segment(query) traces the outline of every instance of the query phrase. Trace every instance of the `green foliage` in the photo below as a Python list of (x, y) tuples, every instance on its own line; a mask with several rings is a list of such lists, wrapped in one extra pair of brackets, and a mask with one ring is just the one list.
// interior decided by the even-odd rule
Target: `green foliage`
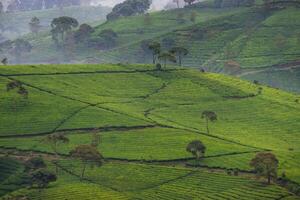
[(186, 150), (191, 153), (195, 156), (196, 160), (198, 160), (202, 157), (204, 156), (206, 150), (206, 146), (200, 141), (199, 140), (195, 140), (191, 142), (187, 145)]
[(114, 6), (115, 7), (111, 10), (113, 11), (107, 15), (107, 20), (116, 20), (116, 19), (121, 17), (130, 16), (143, 13), (149, 9), (152, 2), (151, 0), (127, 0), (125, 1)]
[(81, 174), (80, 179), (83, 180), (85, 172), (86, 166), (89, 165), (94, 166), (94, 165), (98, 166), (98, 167), (102, 165), (102, 156), (99, 152), (95, 146), (89, 145), (79, 145), (73, 150), (69, 153), (71, 157), (81, 160), (83, 166)]
[(277, 177), (277, 170), (279, 161), (278, 160), (274, 154), (270, 153), (259, 153), (251, 160), (250, 164), (254, 169), (258, 176), (262, 176), (267, 178), (268, 182), (269, 185), (271, 181), (271, 179), (276, 179)]
[[(65, 16), (61, 17), (52, 19), (51, 26), (51, 30), (52, 38), (58, 46), (60, 39), (61, 41), (62, 43), (65, 39), (65, 35), (66, 33), (71, 31), (73, 28), (77, 28), (78, 26), (79, 25), (77, 20), (73, 18)], [(60, 35), (60, 38), (59, 37)]]

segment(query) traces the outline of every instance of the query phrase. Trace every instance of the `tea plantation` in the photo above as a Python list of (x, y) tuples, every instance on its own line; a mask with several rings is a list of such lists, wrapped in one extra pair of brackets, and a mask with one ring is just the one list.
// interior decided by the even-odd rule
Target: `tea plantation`
[[(285, 177), (295, 184), (300, 184), (300, 102), (300, 96), (227, 76), (190, 69), (169, 66), (163, 70), (157, 70), (151, 65), (106, 65), (48, 65), (0, 66), (0, 196), (4, 199), (9, 199), (14, 196), (24, 195), (30, 199), (56, 200), (91, 199), (247, 199), (281, 199), (286, 200), (299, 199), (294, 189), (283, 187), (275, 182), (269, 185), (262, 179), (256, 178), (248, 162), (259, 152), (272, 152), (279, 160), (278, 177)], [(24, 169), (24, 158), (36, 155), (42, 156), (46, 162), (50, 171), (58, 169), (57, 180), (43, 190), (26, 186), (26, 176), (21, 173)], [(90, 144), (95, 131), (101, 135), (100, 143), (97, 147), (105, 159), (101, 167), (86, 168), (85, 177), (80, 181), (81, 170), (82, 166), (81, 162), (70, 157), (69, 152), (77, 146), (83, 144)], [(196, 162), (192, 154), (186, 151), (187, 144), (194, 140), (201, 140), (207, 147), (205, 157)], [(53, 133), (62, 133), (69, 139), (69, 143), (59, 145), (57, 156), (49, 143), (45, 142), (45, 137)], [(206, 120), (201, 118), (201, 113), (206, 110), (214, 111), (218, 117), (217, 121), (208, 123), (210, 132), (206, 132)], [(15, 90), (7, 90), (7, 84), (18, 81), (28, 92), (27, 99)], [(229, 169), (239, 170), (235, 175), (228, 173)], [(58, 157), (58, 161), (53, 162), (54, 157)]]

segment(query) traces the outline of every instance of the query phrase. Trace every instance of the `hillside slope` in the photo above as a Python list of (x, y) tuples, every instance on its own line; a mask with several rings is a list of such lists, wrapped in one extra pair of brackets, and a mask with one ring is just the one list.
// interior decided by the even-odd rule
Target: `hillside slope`
[[(163, 50), (167, 50), (173, 46), (182, 46), (189, 50), (189, 54), (183, 59), (183, 66), (203, 68), (209, 71), (236, 74), (249, 80), (258, 80), (263, 83), (295, 92), (300, 92), (299, 76), (294, 79), (286, 79), (285, 77), (294, 75), (288, 69), (292, 67), (298, 67), (292, 63), (299, 63), (300, 47), (300, 22), (299, 8), (291, 6), (267, 12), (259, 6), (249, 8), (244, 7), (219, 9), (207, 8), (187, 8), (168, 11), (155, 12), (148, 15), (141, 15), (123, 18), (97, 26), (90, 39), (94, 42), (101, 41), (99, 34), (104, 30), (112, 29), (118, 35), (115, 47), (105, 50), (101, 50), (90, 47), (79, 46), (72, 51), (72, 56), (68, 56), (61, 50), (56, 49), (50, 35), (46, 33), (37, 36), (29, 36), (25, 39), (30, 41), (34, 49), (24, 57), (23, 63), (63, 63), (67, 62), (110, 63), (152, 63), (152, 57), (149, 53), (144, 51), (141, 46), (144, 41), (151, 40), (160, 42), (169, 41), (169, 46), (163, 45)], [(287, 65), (287, 70), (277, 71), (274, 80), (270, 80), (267, 75), (256, 74), (263, 73), (267, 74), (274, 69), (285, 69)], [(8, 56), (10, 61), (14, 63), (14, 56), (6, 54), (3, 50), (1, 57)], [(195, 16), (195, 20), (191, 22), (191, 16)]]
[[(59, 165), (63, 169), (72, 170), (72, 173), (62, 173), (53, 187), (43, 191), (44, 199), (62, 199), (61, 192), (66, 191), (75, 196), (74, 188), (84, 191), (95, 190), (100, 197), (106, 194), (105, 198), (133, 199), (137, 197), (144, 199), (158, 199), (171, 195), (179, 199), (191, 199), (203, 194), (205, 199), (213, 198), (218, 193), (220, 199), (232, 199), (242, 197), (246, 199), (273, 199), (292, 196), (286, 190), (274, 185), (261, 187), (261, 183), (241, 177), (233, 177), (218, 173), (186, 169), (178, 166), (198, 164), (209, 168), (234, 169), (250, 172), (249, 162), (257, 152), (272, 151), (279, 159), (279, 177), (284, 172), (291, 180), (300, 183), (300, 150), (299, 131), (300, 111), (299, 96), (282, 91), (254, 84), (231, 77), (210, 73), (202, 73), (196, 70), (180, 68), (169, 68), (163, 71), (157, 71), (149, 65), (37, 65), (35, 66), (1, 66), (0, 89), (4, 91), (8, 82), (15, 80), (21, 81), (29, 93), (27, 100), (14, 91), (0, 93), (0, 116), (1, 125), (0, 132), (1, 153), (10, 150), (15, 153), (28, 151), (45, 154), (53, 153), (50, 145), (40, 143), (45, 135), (55, 132), (63, 132), (69, 137), (70, 143), (59, 147), (60, 154), (65, 155), (78, 144), (89, 144), (93, 133), (99, 130), (101, 134), (101, 142), (99, 149), (107, 161), (103, 167), (87, 170), (89, 182), (78, 182), (75, 175), (79, 173), (77, 163), (63, 157)], [(208, 148), (204, 159), (197, 163), (193, 160), (192, 155), (185, 151), (186, 143), (199, 138)], [(205, 120), (201, 118), (201, 113), (206, 110), (217, 112), (218, 120), (210, 125), (210, 133), (206, 132)], [(165, 162), (177, 167), (172, 168), (164, 166), (140, 165), (134, 162)], [(28, 193), (35, 199), (39, 194), (32, 190), (22, 191)], [(199, 184), (199, 180), (207, 180), (204, 185)], [(244, 192), (251, 188), (251, 193)], [(221, 186), (216, 188), (215, 184)]]

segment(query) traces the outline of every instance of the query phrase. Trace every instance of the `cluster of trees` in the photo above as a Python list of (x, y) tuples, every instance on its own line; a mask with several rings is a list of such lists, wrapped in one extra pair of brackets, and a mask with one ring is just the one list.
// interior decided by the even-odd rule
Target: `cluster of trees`
[[(102, 154), (98, 151), (98, 147), (100, 144), (100, 139), (101, 139), (100, 135), (96, 131), (92, 136), (91, 144), (77, 145), (74, 149), (69, 152), (69, 154), (72, 158), (80, 160), (82, 164), (82, 168), (80, 178), (80, 180), (83, 180), (87, 166), (93, 167), (95, 166), (99, 167), (102, 166), (103, 162), (103, 158)], [(58, 172), (58, 164), (57, 162), (59, 158), (58, 156), (59, 154), (58, 147), (63, 144), (67, 144), (69, 143), (69, 139), (64, 134), (60, 133), (55, 133), (48, 135), (44, 138), (43, 142), (49, 145), (52, 149), (55, 155), (56, 159), (54, 162), (56, 166), (56, 175)]]
[(7, 12), (23, 11), (36, 10), (46, 9), (55, 8), (53, 7), (61, 8), (69, 6), (81, 5), (81, 0), (13, 0), (8, 4), (7, 8)]
[(52, 20), (51, 25), (52, 29), (51, 30), (52, 38), (58, 48), (62, 48), (66, 52), (70, 53), (75, 50), (77, 45), (83, 45), (88, 47), (92, 47), (98, 49), (105, 50), (110, 49), (116, 46), (118, 37), (117, 33), (111, 29), (107, 29), (103, 30), (97, 35), (99, 37), (91, 37), (91, 35), (94, 31), (94, 28), (87, 24), (81, 24), (80, 27), (77, 20), (70, 17), (65, 16), (57, 18)]
[[(263, 177), (267, 179), (267, 183), (270, 184), (272, 180), (277, 180), (277, 174), (278, 166), (279, 162), (275, 155), (270, 152), (260, 152), (256, 154), (256, 156), (250, 161), (249, 165), (254, 169), (254, 171), (258, 177)], [(198, 140), (194, 140), (187, 144), (186, 151), (190, 153), (194, 156), (197, 161), (200, 161), (204, 156), (207, 148), (206, 147), (202, 141)], [(205, 119), (206, 123), (206, 134), (210, 134), (209, 126), (209, 122), (213, 122), (217, 121), (217, 115), (215, 112), (211, 111), (203, 111), (201, 115), (201, 119)], [(234, 169), (233, 171), (234, 175), (238, 175), (238, 169)], [(228, 174), (231, 174), (231, 171), (229, 171)]]
[(152, 5), (152, 0), (128, 0), (116, 5), (112, 10), (112, 12), (107, 15), (107, 20), (113, 20), (123, 16), (131, 16), (133, 15), (145, 13), (150, 7), (151, 3)]
[[(161, 66), (160, 62), (164, 64), (165, 68), (168, 61), (175, 63), (178, 62), (181, 67), (182, 63), (182, 60), (184, 56), (188, 55), (189, 51), (186, 48), (178, 46), (173, 46), (175, 42), (171, 39), (164, 39), (161, 45), (161, 43), (154, 41), (150, 40), (146, 40), (141, 43), (141, 48), (144, 52), (146, 55), (151, 54), (152, 56), (152, 60), (153, 64), (157, 64), (157, 68), (161, 68)], [(164, 47), (172, 47), (167, 51), (163, 51), (162, 48), (163, 48), (162, 44), (164, 45)]]

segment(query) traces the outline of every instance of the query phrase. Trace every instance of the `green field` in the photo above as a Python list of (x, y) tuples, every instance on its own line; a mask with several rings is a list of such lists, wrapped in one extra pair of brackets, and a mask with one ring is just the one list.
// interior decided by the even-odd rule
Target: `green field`
[[(68, 144), (59, 146), (59, 153), (62, 157), (58, 163), (60, 169), (58, 181), (52, 184), (47, 189), (40, 191), (32, 189), (13, 187), (13, 184), (22, 181), (22, 177), (14, 176), (22, 167), (22, 163), (0, 157), (0, 171), (3, 175), (0, 179), (0, 190), (5, 194), (26, 194), (32, 199), (199, 199), (298, 199), (284, 188), (273, 184), (268, 186), (251, 176), (249, 162), (257, 152), (271, 151), (279, 158), (279, 177), (284, 172), (290, 180), (300, 183), (300, 136), (300, 105), (297, 101), (300, 96), (260, 85), (256, 85), (233, 77), (210, 73), (202, 73), (197, 70), (174, 67), (169, 67), (163, 71), (156, 71), (152, 65), (41, 65), (25, 66), (0, 66), (0, 122), (0, 153), (19, 155), (30, 153), (40, 154), (50, 159), (54, 152), (47, 143), (42, 142), (45, 135), (55, 132), (63, 132), (71, 140)], [(79, 144), (89, 144), (96, 127), (101, 135), (101, 142), (98, 148), (105, 158), (104, 166), (86, 170), (86, 181), (79, 182), (80, 166), (78, 161), (67, 159), (69, 151)], [(187, 143), (198, 138), (208, 147), (205, 156), (200, 162), (195, 162), (191, 155), (185, 150)], [(29, 92), (28, 99), (24, 99), (14, 91), (6, 92), (6, 84), (13, 80), (19, 80)], [(218, 121), (209, 124), (211, 132), (207, 135), (205, 122), (200, 116), (205, 109), (217, 112)], [(228, 176), (225, 170), (235, 168), (248, 173), (238, 176)], [(6, 191), (1, 184), (12, 176), (10, 183), (12, 189)], [(205, 167), (192, 169), (183, 167), (187, 164)], [(49, 168), (54, 169), (50, 161)], [(261, 95), (258, 88), (262, 87)]]

